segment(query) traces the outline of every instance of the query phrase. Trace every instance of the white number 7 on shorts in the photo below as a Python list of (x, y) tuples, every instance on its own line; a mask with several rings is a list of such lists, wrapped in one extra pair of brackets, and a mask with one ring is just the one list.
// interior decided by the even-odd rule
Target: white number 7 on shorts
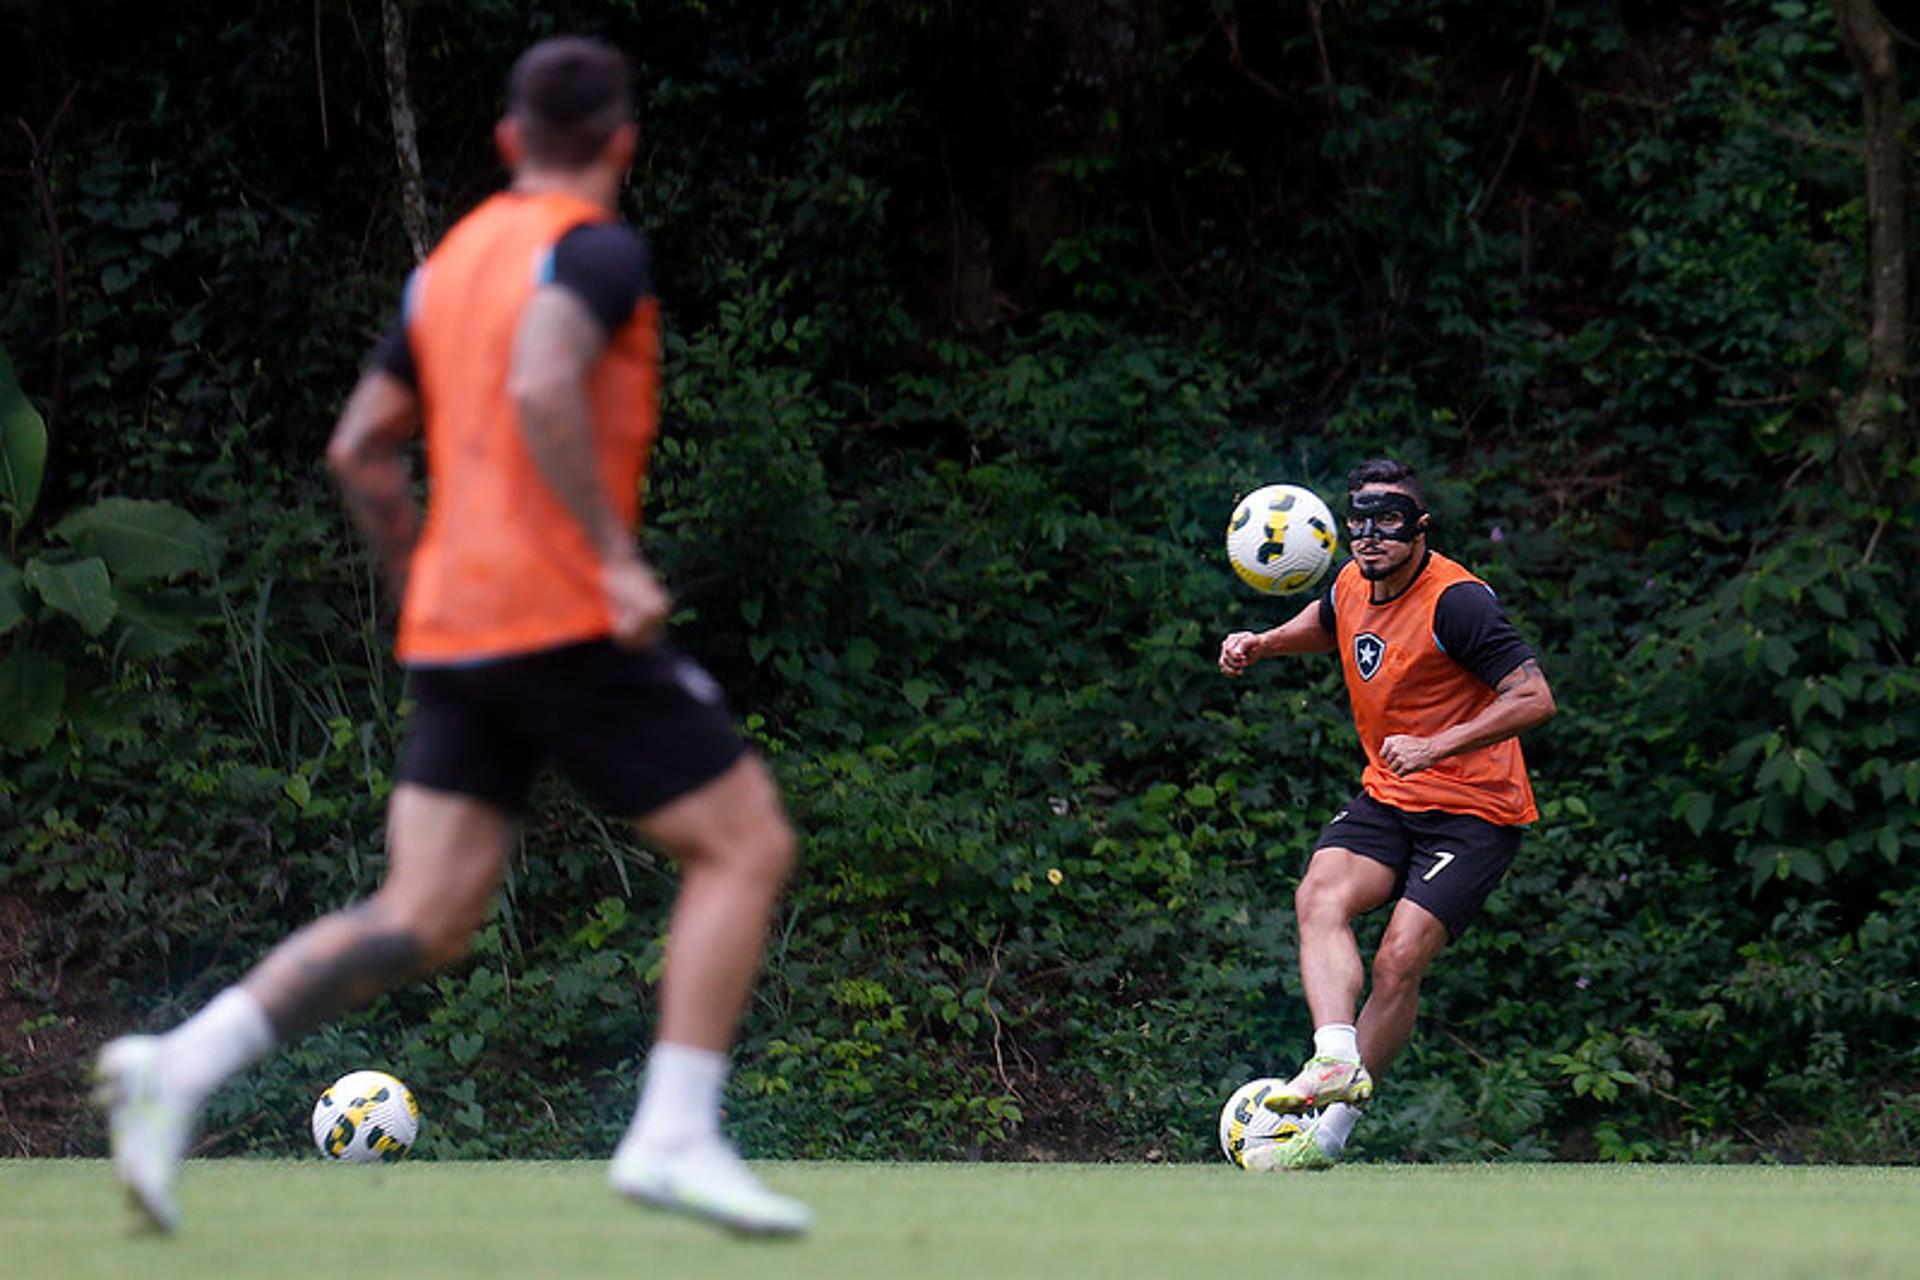
[(1423, 881), (1429, 881), (1453, 861), (1456, 856), (1452, 851), (1436, 850), (1432, 855), (1436, 860), (1435, 864), (1421, 877)]

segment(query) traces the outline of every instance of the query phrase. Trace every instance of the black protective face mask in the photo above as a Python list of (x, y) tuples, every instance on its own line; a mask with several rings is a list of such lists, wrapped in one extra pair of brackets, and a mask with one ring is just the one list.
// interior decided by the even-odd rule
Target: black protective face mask
[(1398, 492), (1361, 492), (1350, 495), (1346, 527), (1350, 540), (1371, 539), (1410, 543), (1422, 533), (1422, 518), (1427, 514), (1413, 498)]

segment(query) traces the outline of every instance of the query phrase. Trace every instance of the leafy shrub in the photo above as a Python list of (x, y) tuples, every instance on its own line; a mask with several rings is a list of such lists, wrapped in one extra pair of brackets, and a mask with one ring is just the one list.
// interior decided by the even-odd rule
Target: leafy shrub
[[(1371, 1157), (1907, 1159), (1914, 1124), (1915, 742), (1912, 507), (1856, 503), (1812, 478), (1840, 451), (1832, 408), (1859, 376), (1860, 174), (1845, 148), (1781, 146), (1782, 130), (1836, 140), (1853, 127), (1845, 61), (1808, 5), (1739, 3), (1704, 17), (1561, 5), (1542, 35), (1538, 7), (1417, 1), (1318, 7), (1329, 58), (1297, 7), (1160, 5), (1160, 28), (1004, 29), (968, 7), (815, 0), (791, 12), (717, 0), (646, 15), (649, 141), (628, 205), (654, 231), (669, 314), (666, 432), (648, 498), (648, 544), (682, 601), (676, 629), (732, 690), (807, 840), (742, 1040), (729, 1123), (766, 1155), (1211, 1157), (1214, 1109), (1241, 1079), (1286, 1068), (1307, 1046), (1289, 905), (1308, 844), (1353, 785), (1358, 757), (1332, 663), (1275, 663), (1236, 685), (1212, 668), (1218, 637), (1301, 606), (1244, 597), (1218, 558), (1233, 496), (1282, 477), (1332, 492), (1357, 457), (1400, 453), (1434, 480), (1440, 547), (1481, 569), (1542, 655), (1563, 712), (1527, 744), (1543, 806), (1511, 879), (1426, 983), (1422, 1029), (1357, 1139)], [(405, 256), (392, 213), (379, 59), (322, 64), (333, 146), (297, 157), (264, 146), (249, 122), (289, 119), (318, 134), (309, 17), (222, 6), (156, 34), (134, 23), (85, 44), (111, 91), (55, 157), (66, 282), (29, 210), (4, 323), (32, 386), (58, 363), (43, 314), (66, 288), (65, 464), (30, 487), (31, 408), (0, 386), (9, 541), (0, 570), (0, 888), (46, 904), (17, 983), (40, 999), (60, 972), (109, 989), (127, 1020), (158, 1026), (197, 1005), (291, 927), (372, 889), (381, 874), (380, 811), (407, 706), (372, 585), (315, 463), (334, 400), (390, 312)], [(351, 1064), (391, 1066), (420, 1090), (438, 1156), (604, 1152), (625, 1121), (651, 1018), (674, 879), (653, 853), (550, 786), (471, 964), (341, 1020), (219, 1095), (210, 1126), (229, 1149), (292, 1148), (315, 1090)], [(417, 6), (413, 53), (442, 222), (486, 182), (484, 76), (549, 20), (493, 6)], [(582, 6), (582, 22), (623, 39), (641, 31), (631, 5)], [(109, 525), (196, 555), (127, 551)], [(1041, 86), (1011, 101), (1006, 70)]]

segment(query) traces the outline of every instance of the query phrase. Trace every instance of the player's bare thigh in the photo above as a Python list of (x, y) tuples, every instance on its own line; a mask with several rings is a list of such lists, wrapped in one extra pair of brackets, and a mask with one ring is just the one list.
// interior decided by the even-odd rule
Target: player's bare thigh
[(1323, 846), (1313, 852), (1307, 872), (1296, 893), (1296, 910), (1299, 915), (1316, 920), (1337, 918), (1342, 923), (1383, 905), (1393, 897), (1397, 881), (1395, 870), (1374, 859), (1339, 846)]

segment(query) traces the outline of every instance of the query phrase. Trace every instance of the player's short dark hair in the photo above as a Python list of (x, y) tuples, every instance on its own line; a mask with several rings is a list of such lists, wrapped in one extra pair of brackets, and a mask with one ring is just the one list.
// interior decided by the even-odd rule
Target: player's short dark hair
[(539, 166), (567, 169), (585, 168), (601, 155), (616, 130), (633, 119), (632, 70), (620, 51), (598, 40), (573, 35), (542, 40), (520, 56), (510, 72), (507, 89), (507, 112), (520, 126), (528, 160)]
[(1349, 472), (1347, 479), (1349, 493), (1356, 492), (1367, 484), (1385, 484), (1394, 486), (1407, 492), (1423, 510), (1428, 506), (1425, 490), (1413, 469), (1405, 463), (1394, 459), (1377, 458), (1361, 462)]

